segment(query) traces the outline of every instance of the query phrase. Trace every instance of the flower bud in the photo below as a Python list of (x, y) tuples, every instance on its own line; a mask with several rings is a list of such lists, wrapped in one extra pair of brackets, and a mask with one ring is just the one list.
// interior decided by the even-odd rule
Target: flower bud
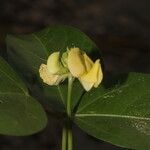
[(47, 66), (49, 73), (54, 74), (60, 75), (63, 74), (67, 73), (67, 69), (62, 65), (60, 59), (59, 60), (60, 52), (55, 52), (53, 53), (49, 56), (49, 57), (47, 61)]

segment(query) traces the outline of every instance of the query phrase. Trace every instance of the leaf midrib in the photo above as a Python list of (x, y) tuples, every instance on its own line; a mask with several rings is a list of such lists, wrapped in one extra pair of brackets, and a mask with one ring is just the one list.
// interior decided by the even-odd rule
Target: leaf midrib
[(14, 82), (16, 86), (17, 85), (19, 88), (20, 90), (21, 88), (21, 92), (22, 90), (25, 95), (28, 95), (26, 91), (18, 84), (17, 83), (15, 80), (4, 71), (0, 68), (0, 71), (7, 76), (10, 80)]
[(48, 57), (48, 53), (45, 46), (41, 40), (40, 40), (38, 36), (33, 33), (34, 34), (32, 34), (35, 39), (39, 41), (45, 51), (44, 51), (47, 57)]
[(89, 114), (91, 113), (87, 114), (89, 113), (83, 114), (78, 114), (80, 113), (76, 114), (75, 116), (80, 118), (87, 117), (105, 117), (118, 118), (134, 119), (141, 120), (145, 120), (150, 121), (150, 118), (145, 117), (144, 119), (144, 117), (132, 116), (125, 115), (111, 114)]
[(37, 55), (34, 53), (30, 51), (26, 51), (26, 50), (23, 45), (19, 43), (20, 47), (22, 47), (24, 50), (24, 52), (28, 53), (38, 58), (43, 61), (46, 61), (45, 58), (42, 58), (38, 55)]

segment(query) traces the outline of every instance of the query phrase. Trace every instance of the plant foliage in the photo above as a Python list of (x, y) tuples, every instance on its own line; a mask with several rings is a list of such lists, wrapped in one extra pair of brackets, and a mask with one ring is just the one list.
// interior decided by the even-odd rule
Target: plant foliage
[[(150, 81), (150, 75), (139, 73), (129, 73), (129, 74), (114, 76), (110, 76), (108, 80), (105, 78), (102, 84), (97, 89), (93, 89), (89, 92), (85, 93), (78, 81), (76, 81), (73, 87), (72, 100), (72, 112), (74, 112), (74, 116), (72, 119), (79, 127), (89, 134), (95, 137), (119, 146), (136, 149), (141, 149), (145, 150), (150, 149)], [(100, 51), (92, 41), (83, 33), (75, 28), (64, 26), (56, 26), (47, 28), (39, 32), (27, 35), (16, 36), (12, 35), (8, 35), (6, 40), (7, 44), (7, 49), (10, 63), (27, 79), (29, 74), (32, 77), (37, 79), (37, 84), (41, 87), (40, 89), (44, 97), (50, 101), (52, 100), (58, 103), (63, 109), (60, 109), (61, 112), (65, 111), (67, 95), (67, 83), (56, 86), (48, 86), (42, 83), (39, 77), (39, 73), (38, 71), (39, 67), (42, 63), (46, 63), (48, 56), (55, 51), (65, 52), (68, 46), (68, 48), (76, 46), (83, 50), (95, 60), (97, 58), (101, 58)], [(39, 103), (28, 95), (27, 89), (22, 81), (2, 59), (1, 60), (0, 68), (1, 73), (0, 78), (5, 82), (0, 83), (0, 88), (1, 92), (9, 92), (13, 93), (13, 96), (8, 94), (3, 100), (3, 95), (0, 96), (2, 101), (0, 105), (0, 123), (0, 132), (4, 134), (20, 135), (29, 134), (37, 131), (45, 126), (45, 115)], [(30, 126), (25, 123), (32, 122)], [(9, 126), (10, 123), (13, 126)], [(10, 114), (12, 115), (5, 115)]]

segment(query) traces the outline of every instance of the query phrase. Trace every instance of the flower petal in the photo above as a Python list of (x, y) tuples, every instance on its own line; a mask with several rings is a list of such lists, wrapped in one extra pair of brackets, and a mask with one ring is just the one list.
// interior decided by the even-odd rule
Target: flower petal
[(94, 83), (85, 81), (80, 79), (79, 80), (85, 90), (88, 91), (93, 87)]
[(89, 72), (83, 74), (80, 78), (80, 80), (82, 80), (87, 82), (96, 83), (98, 79), (98, 73), (100, 65), (99, 60), (100, 62), (99, 58), (98, 61), (97, 59), (93, 66)]
[(64, 67), (63, 66), (60, 61), (59, 56), (60, 56), (60, 52), (55, 52), (51, 54), (48, 59), (47, 62), (48, 71), (52, 74), (56, 74), (58, 75), (61, 74), (59, 75), (66, 73), (67, 71), (68, 70)]
[(59, 52), (55, 52), (51, 54), (48, 58), (47, 63), (48, 71), (52, 74), (56, 74), (59, 70), (59, 57), (60, 53)]
[(101, 82), (103, 78), (103, 75), (101, 65), (99, 65), (99, 70), (97, 76), (97, 81), (94, 85), (95, 88), (98, 87)]
[(73, 76), (76, 77), (78, 77), (83, 74), (86, 70), (85, 64), (84, 63), (84, 59), (81, 53), (79, 48), (71, 48), (69, 52), (68, 53), (68, 68)]
[(56, 83), (59, 77), (58, 75), (53, 75), (48, 72), (47, 65), (43, 64), (42, 63), (39, 69), (40, 76), (43, 80), (43, 82), (49, 85), (56, 85)]
[(93, 62), (88, 56), (85, 52), (83, 55), (86, 67), (86, 71), (89, 71), (92, 67), (94, 63)]

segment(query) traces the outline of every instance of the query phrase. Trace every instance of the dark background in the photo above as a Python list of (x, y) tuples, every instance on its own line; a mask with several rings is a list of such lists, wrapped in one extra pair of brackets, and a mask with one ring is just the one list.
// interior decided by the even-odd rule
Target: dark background
[[(101, 50), (104, 57), (106, 70), (110, 72), (127, 72), (132, 71), (139, 72), (150, 73), (150, 0), (9, 0), (0, 0), (0, 55), (6, 57), (6, 46), (4, 40), (7, 33), (13, 33), (17, 34), (30, 33), (41, 29), (47, 26), (59, 24), (71, 25), (80, 29), (83, 31), (93, 39)], [(27, 137), (16, 137), (0, 136), (0, 150), (59, 150), (61, 142), (61, 127), (59, 119), (50, 118), (50, 123), (46, 129), (40, 133)], [(123, 149), (95, 139), (85, 134), (76, 127), (74, 127), (74, 144), (75, 150), (123, 150)]]

